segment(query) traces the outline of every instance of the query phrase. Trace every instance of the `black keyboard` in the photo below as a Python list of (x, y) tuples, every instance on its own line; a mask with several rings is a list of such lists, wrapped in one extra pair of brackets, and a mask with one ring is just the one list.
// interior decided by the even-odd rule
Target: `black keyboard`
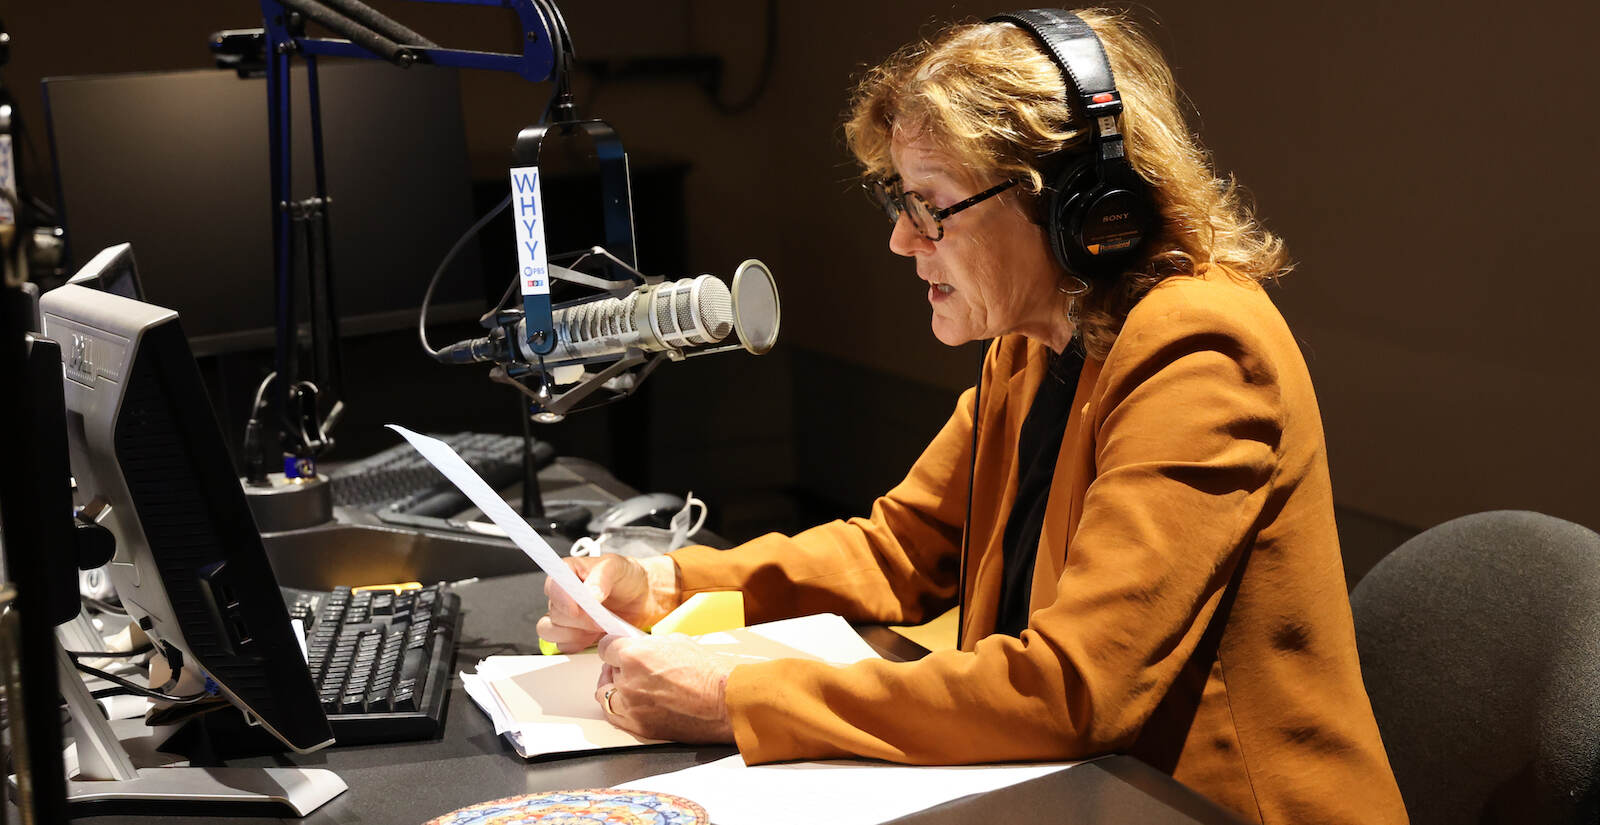
[[(369, 511), (387, 523), (450, 530), (458, 526), (445, 520), (472, 507), (464, 495), (407, 443), (402, 443), (331, 472), (329, 477), (335, 505)], [(451, 446), (493, 489), (501, 490), (523, 478), (523, 440), (521, 436), (467, 432), (436, 436)], [(531, 451), (536, 470), (554, 460), (554, 448), (546, 442), (534, 440)]]
[(436, 738), (441, 733), (452, 675), (461, 614), (459, 598), (444, 582), (418, 590), (358, 590), (342, 586), (329, 593), (282, 588), (291, 616), (305, 623), (308, 665), (338, 745)]

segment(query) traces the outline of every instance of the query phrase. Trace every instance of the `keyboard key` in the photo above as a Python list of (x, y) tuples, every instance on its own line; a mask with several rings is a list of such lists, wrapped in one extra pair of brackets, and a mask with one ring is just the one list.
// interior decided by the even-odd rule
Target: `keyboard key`
[(393, 711), (411, 711), (417, 708), (417, 693), (418, 689), (416, 680), (402, 679), (396, 683), (392, 696), (391, 704)]
[(406, 635), (405, 647), (408, 651), (424, 648), (427, 644), (431, 623), (431, 619), (423, 619), (412, 624)]

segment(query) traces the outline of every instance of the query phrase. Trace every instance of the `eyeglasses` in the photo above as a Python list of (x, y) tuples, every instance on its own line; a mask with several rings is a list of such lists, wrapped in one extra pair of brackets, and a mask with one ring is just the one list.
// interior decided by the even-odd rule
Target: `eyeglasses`
[(1017, 183), (1014, 179), (1005, 181), (982, 192), (943, 209), (935, 209), (925, 197), (914, 191), (904, 191), (900, 185), (901, 177), (897, 174), (887, 178), (869, 180), (862, 185), (870, 198), (881, 207), (891, 223), (897, 223), (902, 212), (907, 214), (912, 224), (924, 238), (937, 242), (944, 237), (943, 219), (976, 205), (1001, 193)]

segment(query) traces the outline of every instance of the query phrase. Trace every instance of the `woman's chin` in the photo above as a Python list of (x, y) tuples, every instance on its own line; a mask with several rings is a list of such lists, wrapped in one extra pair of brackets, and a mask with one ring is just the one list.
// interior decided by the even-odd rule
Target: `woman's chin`
[(966, 331), (948, 323), (941, 323), (941, 319), (936, 317), (932, 324), (932, 331), (936, 339), (941, 343), (947, 346), (954, 347), (970, 342), (973, 338), (965, 333)]

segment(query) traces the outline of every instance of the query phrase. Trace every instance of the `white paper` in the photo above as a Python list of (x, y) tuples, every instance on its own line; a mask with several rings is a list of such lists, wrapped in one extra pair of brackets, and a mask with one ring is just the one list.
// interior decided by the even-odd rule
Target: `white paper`
[(437, 439), (416, 433), (398, 425), (390, 424), (389, 428), (400, 434), (427, 460), (438, 469), (520, 548), (607, 633), (622, 636), (642, 636), (642, 632), (604, 607), (536, 531), (519, 515), (447, 444)]
[[(592, 695), (602, 666), (595, 652), (563, 655), (496, 655), (477, 662), (476, 673), (459, 673), (468, 695), (491, 719), (497, 734), (504, 735), (522, 757), (653, 744), (661, 741), (638, 737), (611, 724)], [(839, 666), (878, 656), (842, 618), (833, 614), (819, 614), (694, 637), (697, 642), (723, 655), (748, 655), (753, 661), (777, 657), (811, 657)]]
[(494, 697), (493, 693), (488, 687), (484, 678), (474, 673), (462, 671), (459, 674), (464, 689), (477, 706), (490, 716), (496, 734), (504, 734), (512, 727), (504, 709)]
[(930, 767), (859, 761), (829, 761), (747, 766), (739, 754), (718, 761), (620, 784), (614, 787), (676, 795), (700, 804), (718, 825), (875, 825), (966, 796), (992, 791), (1072, 767), (1076, 762)]

